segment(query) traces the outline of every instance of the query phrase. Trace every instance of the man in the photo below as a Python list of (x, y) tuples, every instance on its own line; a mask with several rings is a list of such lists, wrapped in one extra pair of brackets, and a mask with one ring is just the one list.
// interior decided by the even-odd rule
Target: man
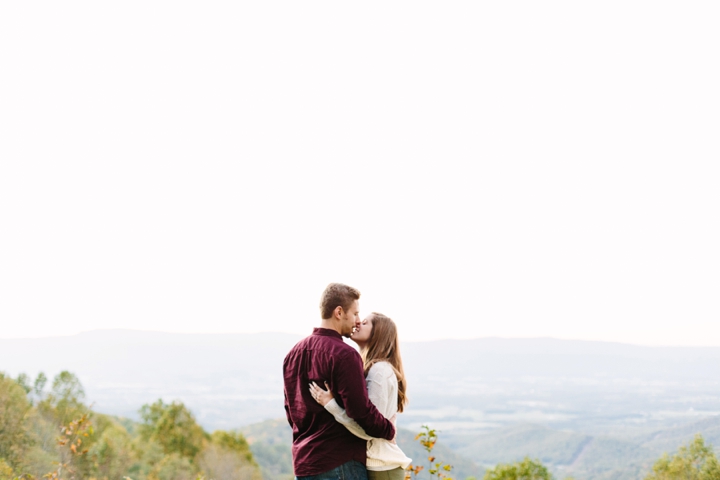
[(329, 413), (310, 396), (309, 384), (314, 381), (319, 385), (327, 382), (337, 402), (370, 436), (390, 440), (396, 436), (393, 424), (383, 416), (369, 400), (365, 383), (362, 359), (356, 350), (344, 343), (342, 337), (349, 337), (360, 322), (358, 301), (361, 294), (355, 289), (343, 284), (331, 283), (323, 293), (320, 304), (322, 321), (320, 328), (314, 328), (312, 335), (300, 341), (286, 356), (283, 367), (284, 375), (285, 408), (288, 421), (293, 431), (293, 442), (292, 451), (295, 477), (313, 477), (317, 480), (328, 478), (352, 480), (366, 480), (366, 441), (353, 435)]

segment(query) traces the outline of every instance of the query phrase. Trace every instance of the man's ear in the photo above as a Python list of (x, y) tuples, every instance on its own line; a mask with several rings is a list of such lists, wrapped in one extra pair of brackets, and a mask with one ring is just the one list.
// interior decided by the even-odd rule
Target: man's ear
[(341, 320), (343, 312), (343, 308), (342, 306), (338, 306), (334, 309), (333, 313), (333, 317)]

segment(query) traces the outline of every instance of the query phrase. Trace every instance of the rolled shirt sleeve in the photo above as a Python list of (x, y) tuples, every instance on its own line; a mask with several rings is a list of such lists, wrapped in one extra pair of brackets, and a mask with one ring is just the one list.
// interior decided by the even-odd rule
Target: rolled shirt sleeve
[(334, 389), (338, 399), (338, 404), (345, 409), (348, 416), (356, 422), (369, 436), (391, 440), (395, 437), (395, 428), (391, 422), (383, 416), (371, 402), (366, 389), (362, 360), (359, 354), (353, 349), (341, 363), (345, 368), (335, 370), (336, 375)]

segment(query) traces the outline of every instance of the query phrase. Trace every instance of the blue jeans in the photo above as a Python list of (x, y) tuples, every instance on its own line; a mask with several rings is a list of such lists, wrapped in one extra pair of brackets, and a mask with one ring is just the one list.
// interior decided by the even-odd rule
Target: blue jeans
[(314, 476), (296, 477), (296, 480), (368, 480), (366, 467), (362, 463), (355, 461), (350, 461), (348, 462), (328, 471)]

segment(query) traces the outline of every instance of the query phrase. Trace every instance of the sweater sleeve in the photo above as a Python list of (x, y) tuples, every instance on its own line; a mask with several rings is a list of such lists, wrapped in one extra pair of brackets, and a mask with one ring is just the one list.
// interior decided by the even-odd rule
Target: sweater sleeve
[(395, 406), (390, 397), (397, 395), (397, 380), (391, 366), (386, 362), (378, 362), (371, 367), (366, 378), (369, 399), (382, 415), (388, 419), (397, 413)]

